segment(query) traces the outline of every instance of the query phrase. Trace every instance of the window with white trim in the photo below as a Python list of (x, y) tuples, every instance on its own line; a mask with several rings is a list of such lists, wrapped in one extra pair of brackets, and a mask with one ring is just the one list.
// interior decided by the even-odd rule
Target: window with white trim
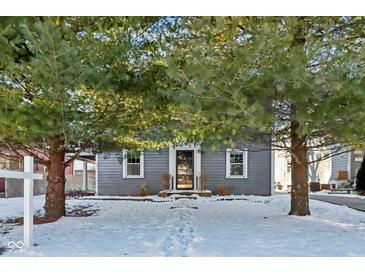
[(289, 154), (287, 154), (285, 160), (286, 158), (286, 172), (289, 173), (291, 172), (291, 155)]
[(0, 157), (0, 169), (8, 169), (10, 168), (10, 164), (9, 160), (8, 160), (4, 158)]
[(236, 150), (227, 149), (226, 156), (226, 178), (247, 178), (247, 169), (248, 163), (247, 150), (242, 150), (234, 149)]
[(144, 176), (144, 153), (141, 151), (129, 151), (125, 150), (124, 152), (123, 150), (123, 178), (143, 178)]

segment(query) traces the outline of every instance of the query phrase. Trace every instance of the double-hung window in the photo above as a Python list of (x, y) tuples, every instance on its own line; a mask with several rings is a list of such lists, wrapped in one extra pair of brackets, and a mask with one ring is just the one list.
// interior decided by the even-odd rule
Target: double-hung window
[(10, 164), (8, 160), (4, 158), (0, 157), (0, 169), (8, 169), (10, 168)]
[(242, 150), (234, 149), (236, 150), (227, 149), (226, 154), (226, 177), (229, 178), (247, 178), (247, 171), (248, 163), (247, 150)]
[(129, 151), (125, 150), (124, 152), (123, 150), (123, 178), (144, 178), (144, 153), (141, 151)]
[(286, 157), (286, 172), (289, 173), (291, 172), (291, 156), (289, 153)]

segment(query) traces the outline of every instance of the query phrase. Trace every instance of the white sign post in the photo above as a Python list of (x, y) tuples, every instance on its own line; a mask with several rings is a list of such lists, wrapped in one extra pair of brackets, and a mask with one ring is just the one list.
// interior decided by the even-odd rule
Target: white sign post
[(34, 178), (39, 180), (43, 179), (43, 174), (34, 174), (34, 162), (33, 157), (29, 156), (24, 156), (24, 172), (4, 170), (0, 170), (0, 177), (6, 178), (10, 178), (23, 179), (24, 181), (24, 225), (23, 223), (24, 233), (23, 235), (24, 239), (24, 246), (28, 247), (32, 246), (33, 222), (33, 188)]
[[(29, 178), (24, 177), (24, 236), (23, 234), (25, 248), (26, 247), (32, 246), (33, 219), (33, 178), (29, 177)], [(33, 157), (25, 156), (24, 159), (24, 172), (27, 172), (32, 173), (34, 169), (34, 166)]]

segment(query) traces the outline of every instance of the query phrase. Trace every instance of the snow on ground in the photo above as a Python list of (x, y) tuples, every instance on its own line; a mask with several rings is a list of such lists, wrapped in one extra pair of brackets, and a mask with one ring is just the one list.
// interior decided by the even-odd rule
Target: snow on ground
[[(224, 200), (220, 197), (200, 198), (196, 200), (148, 197), (154, 201), (93, 200), (67, 200), (67, 208), (89, 205), (94, 209), (99, 209), (98, 215), (87, 217), (64, 217), (54, 223), (34, 225), (34, 241), (37, 245), (27, 250), (8, 250), (2, 256), (365, 256), (365, 213), (345, 207), (317, 201), (311, 201), (311, 216), (303, 217), (287, 216), (290, 202), (289, 195), (278, 195), (271, 197), (245, 196), (226, 196), (225, 199), (233, 198), (237, 200)], [(0, 199), (0, 219), (22, 215), (22, 198)], [(22, 239), (22, 226), (11, 226), (0, 223), (0, 246), (6, 247), (9, 240), (17, 241)], [(35, 210), (40, 210), (44, 201), (44, 196), (37, 196), (35, 200)], [(8, 233), (2, 234), (6, 229)]]
[[(23, 198), (0, 198), (0, 220), (3, 220), (7, 218), (11, 218), (22, 217), (23, 211)], [(39, 214), (44, 212), (43, 208), (45, 196), (35, 196), (33, 200), (33, 204), (34, 212), (35, 214)]]
[(365, 197), (364, 195), (352, 194), (336, 193), (332, 193), (328, 191), (320, 191), (318, 192), (313, 192), (309, 194), (314, 195), (324, 196), (323, 195), (334, 197), (343, 197), (352, 198), (365, 199)]

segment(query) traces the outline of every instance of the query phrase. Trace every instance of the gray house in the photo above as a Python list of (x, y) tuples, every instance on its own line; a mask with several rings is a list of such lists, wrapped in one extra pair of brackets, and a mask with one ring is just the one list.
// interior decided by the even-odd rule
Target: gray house
[(347, 179), (350, 180), (355, 180), (355, 179), (357, 172), (361, 165), (363, 157), (364, 157), (364, 151), (360, 150), (352, 150), (354, 151), (349, 151), (346, 153), (338, 155), (332, 157), (332, 164), (331, 177), (330, 181), (334, 181), (338, 179), (338, 175), (337, 172), (340, 171), (347, 171)]
[(134, 153), (127, 151), (123, 151), (123, 156), (117, 153), (101, 154), (96, 155), (96, 191), (98, 195), (136, 195), (142, 184), (147, 184), (149, 194), (158, 194), (162, 189), (162, 175), (167, 174), (169, 191), (177, 193), (190, 191), (195, 192), (200, 191), (202, 186), (201, 177), (204, 173), (205, 181), (205, 189), (216, 193), (218, 186), (223, 186), (227, 194), (271, 195), (273, 182), (273, 155), (268, 144), (250, 144), (239, 149), (221, 149), (217, 151), (204, 150), (198, 145), (186, 144), (184, 145), (177, 145), (158, 151), (143, 151), (139, 153)]

